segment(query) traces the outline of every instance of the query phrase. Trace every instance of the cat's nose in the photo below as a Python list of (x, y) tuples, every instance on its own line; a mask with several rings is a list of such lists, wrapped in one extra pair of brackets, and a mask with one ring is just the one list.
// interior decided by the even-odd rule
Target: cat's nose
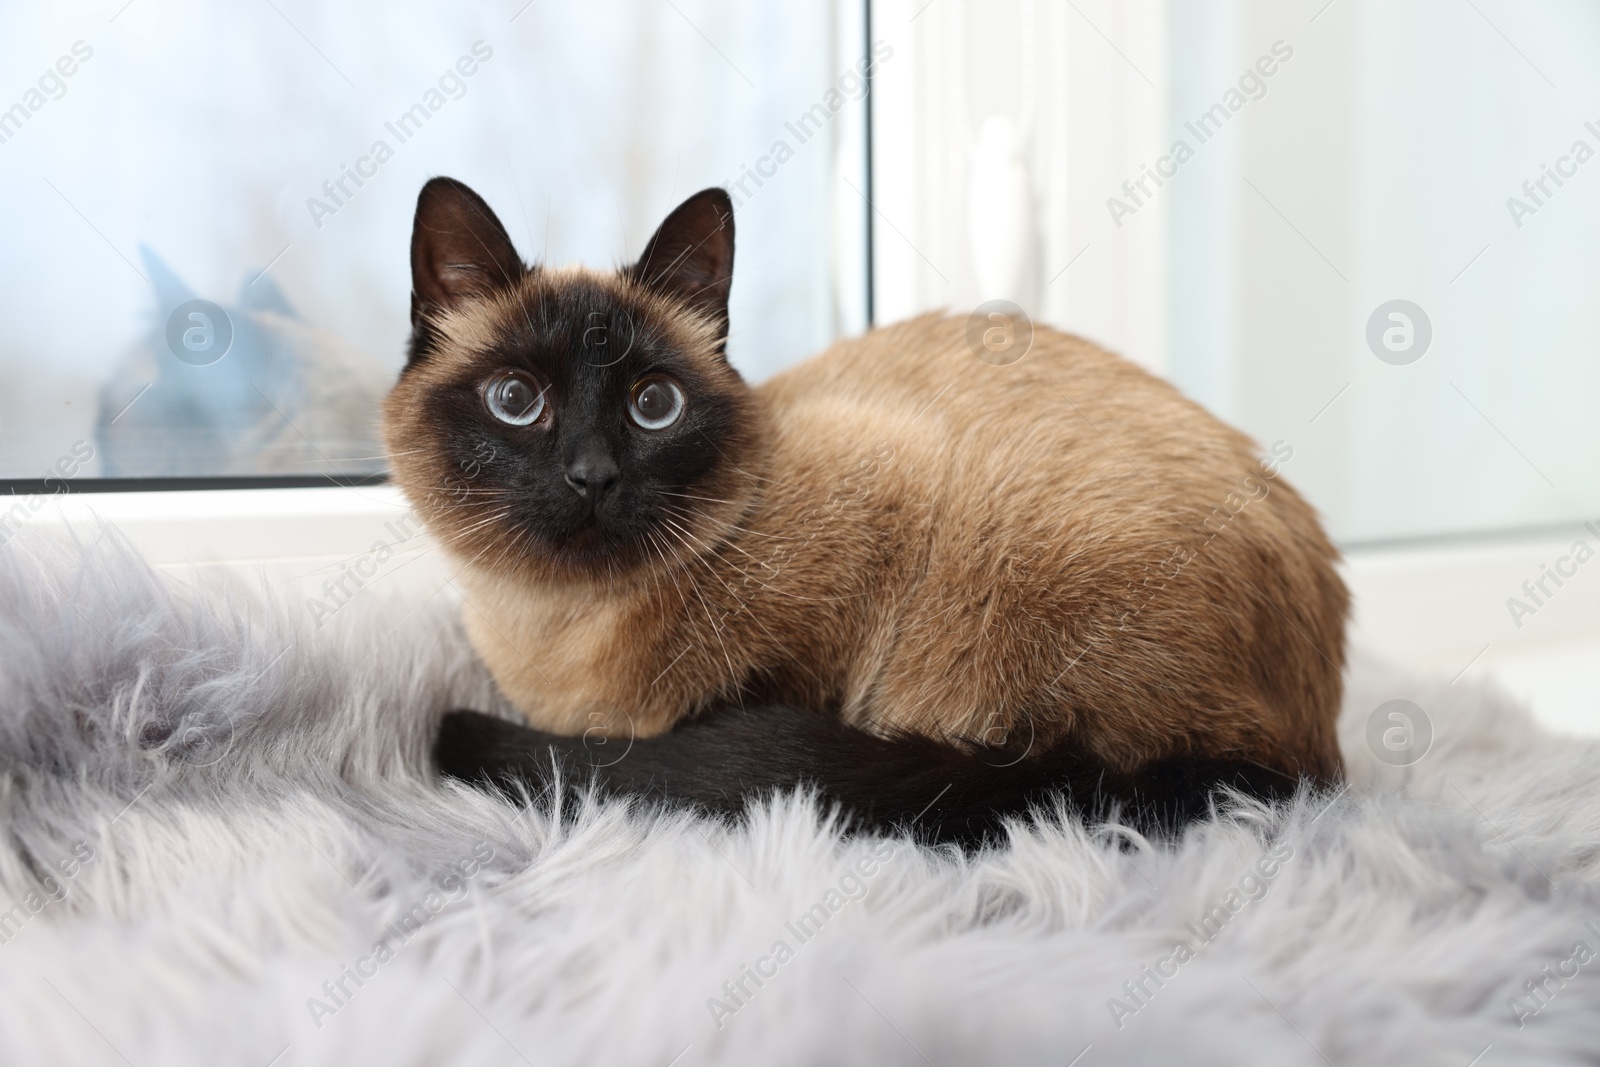
[(611, 456), (597, 450), (585, 450), (570, 463), (565, 474), (565, 481), (570, 487), (591, 504), (598, 503), (606, 492), (616, 483), (620, 475), (619, 467)]

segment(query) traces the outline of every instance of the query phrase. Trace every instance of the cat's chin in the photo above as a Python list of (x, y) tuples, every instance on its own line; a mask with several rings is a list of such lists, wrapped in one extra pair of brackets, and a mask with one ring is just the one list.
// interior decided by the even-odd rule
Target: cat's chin
[(446, 536), (449, 553), (463, 566), (482, 574), (493, 574), (527, 585), (606, 585), (651, 580), (653, 576), (689, 565), (691, 547), (708, 549), (724, 542), (733, 528), (734, 516), (700, 514), (681, 521), (633, 515), (633, 521), (619, 524), (592, 513), (581, 520), (561, 524), (558, 529), (530, 522), (488, 525), (480, 521), (462, 523), (456, 536)]
[(645, 581), (658, 574), (673, 571), (689, 564), (690, 557), (701, 554), (690, 549), (720, 545), (730, 532), (724, 524), (702, 515), (680, 532), (670, 524), (650, 524), (643, 527), (620, 530), (596, 521), (556, 538), (542, 538), (539, 551), (526, 553), (518, 567), (532, 582), (582, 583), (598, 582), (610, 585), (631, 580)]
[(528, 552), (511, 565), (533, 583), (550, 582), (564, 583), (597, 581), (609, 584), (635, 576), (643, 576), (663, 566), (663, 558), (648, 536), (610, 530), (598, 523), (592, 523), (579, 530), (554, 538), (542, 538), (538, 550)]

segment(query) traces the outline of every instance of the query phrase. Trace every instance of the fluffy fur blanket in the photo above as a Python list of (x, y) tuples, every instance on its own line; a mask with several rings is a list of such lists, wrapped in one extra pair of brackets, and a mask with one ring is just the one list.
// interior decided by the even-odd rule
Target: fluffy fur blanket
[[(1543, 735), (1520, 708), (1488, 689), (1407, 678), (1366, 662), (1352, 668), (1344, 726), (1349, 788), (1275, 808), (1234, 807), (1167, 846), (1049, 815), (1014, 827), (1009, 846), (970, 857), (890, 839), (842, 839), (804, 796), (779, 798), (737, 826), (613, 803), (527, 808), (430, 779), (424, 756), (436, 713), (451, 706), (498, 706), (442, 598), (365, 596), (322, 631), (258, 590), (194, 586), (155, 575), (110, 534), (92, 543), (19, 538), (0, 553), (0, 1062), (11, 1064), (608, 1064), (658, 1067), (707, 1063), (1340, 1065), (1593, 1063), (1600, 1044), (1600, 803), (1595, 744)], [(1433, 722), (1431, 751), (1409, 767), (1380, 763), (1366, 739), (1373, 709), (1400, 697), (1416, 702)]]

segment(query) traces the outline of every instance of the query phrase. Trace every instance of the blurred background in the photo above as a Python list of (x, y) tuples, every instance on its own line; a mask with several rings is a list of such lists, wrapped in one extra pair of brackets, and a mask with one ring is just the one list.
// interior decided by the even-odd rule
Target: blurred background
[(870, 323), (999, 299), (1132, 357), (1267, 446), (1292, 448), (1284, 473), (1317, 507), (1350, 560), (1359, 642), (1456, 676), (1491, 669), (1554, 721), (1599, 731), (1600, 571), (1600, 525), (1599, 423), (1600, 259), (1590, 248), (1600, 225), (1600, 8), (1580, 0), (1131, 0), (826, 0), (808, 5), (737, 4), (731, 0), (511, 0), (474, 6), (257, 0), (239, 5), (113, 0), (104, 4), (0, 5), (0, 195), (7, 207), (0, 250), (0, 475), (16, 491), (379, 481), (376, 410), (401, 361), (408, 307), (407, 244), (416, 191), (429, 175), (450, 174), (476, 187), (499, 212), (525, 258), (608, 266), (635, 256), (660, 218), (687, 194), (714, 183), (733, 187), (740, 233), (730, 348), (736, 366), (757, 380)]

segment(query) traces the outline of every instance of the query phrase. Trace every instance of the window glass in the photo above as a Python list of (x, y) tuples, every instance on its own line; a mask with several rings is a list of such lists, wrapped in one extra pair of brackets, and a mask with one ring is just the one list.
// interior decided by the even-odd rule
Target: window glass
[(1170, 139), (1189, 148), (1162, 189), (1171, 210), (1171, 372), (1178, 385), (1265, 443), (1284, 440), (1295, 452), (1286, 469), (1346, 544), (1550, 526), (1600, 515), (1600, 417), (1600, 261), (1591, 239), (1600, 225), (1600, 65), (1600, 8), (1592, 4), (1358, 0), (1308, 5), (1182, 0), (1171, 5)]
[(380, 400), (402, 362), (409, 310), (408, 241), (416, 194), (427, 177), (447, 173), (475, 187), (499, 213), (524, 257), (608, 267), (638, 254), (652, 229), (679, 200), (705, 186), (737, 182), (785, 137), (793, 148), (740, 198), (730, 353), (756, 379), (819, 348), (837, 333), (835, 199), (842, 121), (799, 143), (784, 125), (822, 98), (847, 63), (835, 14), (825, 5), (750, 5), (731, 0), (587, 0), (582, 4), (260, 3), (133, 3), (123, 6), (0, 3), (0, 201), (7, 205), (0, 251), (0, 479), (372, 475), (385, 468), (376, 432)]

